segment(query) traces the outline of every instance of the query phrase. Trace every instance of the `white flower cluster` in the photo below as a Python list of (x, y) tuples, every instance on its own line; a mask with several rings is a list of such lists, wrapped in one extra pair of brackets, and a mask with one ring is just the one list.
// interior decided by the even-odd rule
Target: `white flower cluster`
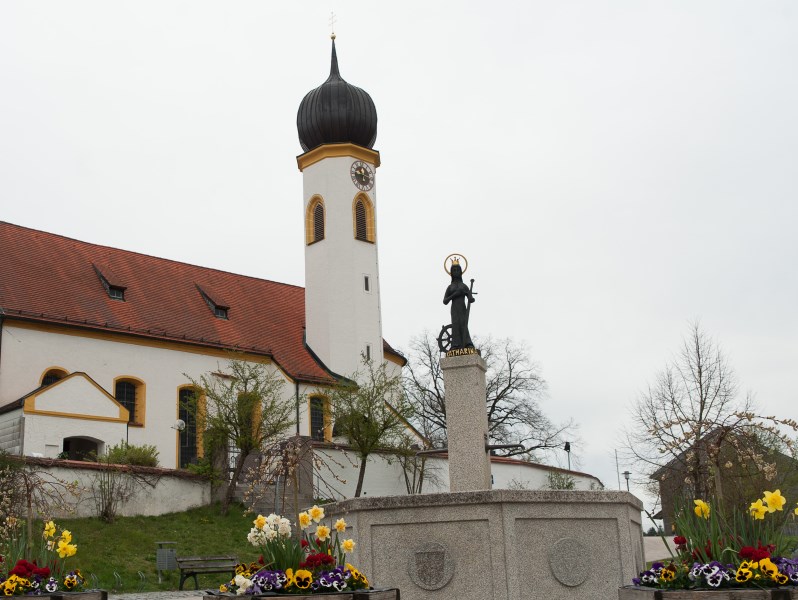
[(264, 545), (280, 536), (285, 538), (291, 536), (291, 524), (288, 519), (272, 513), (266, 517), (259, 515), (254, 521), (254, 526), (247, 535), (247, 539), (252, 545), (257, 546)]
[(234, 581), (236, 586), (238, 586), (237, 595), (242, 595), (246, 594), (249, 588), (253, 586), (253, 582), (249, 579), (240, 574), (235, 576)]

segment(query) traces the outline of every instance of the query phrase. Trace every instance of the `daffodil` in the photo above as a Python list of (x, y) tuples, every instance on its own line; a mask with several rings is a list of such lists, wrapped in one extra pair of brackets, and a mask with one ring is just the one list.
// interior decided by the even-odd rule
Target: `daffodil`
[(56, 531), (56, 527), (53, 521), (48, 521), (45, 525), (43, 533), (44, 537), (49, 538), (53, 537)]
[(763, 520), (765, 515), (768, 512), (768, 508), (762, 503), (764, 502), (760, 499), (750, 504), (749, 511), (752, 517), (757, 520)]
[(307, 528), (310, 524), (312, 520), (311, 516), (306, 512), (301, 512), (298, 516), (300, 528), (303, 530)]
[(339, 533), (343, 533), (345, 531), (346, 527), (346, 523), (344, 519), (343, 518), (339, 518), (335, 523), (334, 527)]
[(695, 505), (694, 511), (697, 517), (701, 517), (705, 519), (709, 519), (710, 513), (710, 508), (708, 504), (702, 500), (697, 499), (693, 501)]
[(60, 558), (65, 558), (70, 557), (75, 555), (77, 550), (77, 545), (69, 543), (63, 539), (58, 542), (57, 551)]
[(68, 544), (72, 541), (72, 535), (70, 531), (68, 530), (63, 530), (61, 534), (61, 540)]
[(794, 513), (797, 517), (798, 515), (798, 506), (796, 506), (796, 508), (794, 509)]
[(257, 529), (261, 529), (262, 530), (266, 524), (266, 517), (263, 517), (265, 516), (259, 514), (255, 520), (254, 519), (253, 523)]
[(327, 540), (330, 536), (330, 528), (324, 525), (318, 525), (316, 532), (316, 537), (322, 542)]
[(342, 543), (342, 548), (345, 553), (349, 553), (353, 552), (355, 547), (355, 543), (353, 539), (345, 539)]
[(324, 509), (316, 505), (314, 505), (308, 512), (313, 521), (317, 523), (325, 517)]
[(781, 511), (787, 499), (782, 495), (778, 489), (773, 492), (765, 491), (763, 500), (767, 506), (768, 512), (771, 513), (775, 512), (776, 510)]

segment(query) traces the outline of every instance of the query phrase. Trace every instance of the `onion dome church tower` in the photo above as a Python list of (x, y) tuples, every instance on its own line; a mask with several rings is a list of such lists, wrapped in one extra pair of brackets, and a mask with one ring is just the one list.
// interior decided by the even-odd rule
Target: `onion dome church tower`
[(380, 164), (380, 154), (373, 149), (377, 133), (377, 115), (375, 105), (367, 92), (344, 81), (339, 71), (333, 35), (330, 75), (324, 83), (306, 94), (299, 107), (297, 118), (299, 140), (304, 153), (296, 158), (302, 173), (305, 233), (305, 299), (306, 343), (327, 368), (338, 375), (349, 376), (361, 369), (363, 355), (380, 365), (383, 360), (383, 342), (381, 324), (376, 218), (377, 201), (375, 173)]

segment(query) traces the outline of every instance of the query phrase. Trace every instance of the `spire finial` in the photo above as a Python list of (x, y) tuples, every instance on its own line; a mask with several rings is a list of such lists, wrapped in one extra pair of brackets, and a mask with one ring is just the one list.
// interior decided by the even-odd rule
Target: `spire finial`
[[(331, 60), (331, 64), (330, 77), (335, 77), (340, 78), (340, 74), (338, 65), (337, 54), (335, 44), (335, 33), (331, 34), (332, 45)], [(331, 17), (331, 21), (334, 19)]]
[(333, 42), (336, 38), (336, 36), (334, 30), (334, 25), (336, 22), (336, 18), (335, 14), (332, 10), (331, 12), (329, 22), (330, 27), (331, 29), (331, 33), (330, 37)]

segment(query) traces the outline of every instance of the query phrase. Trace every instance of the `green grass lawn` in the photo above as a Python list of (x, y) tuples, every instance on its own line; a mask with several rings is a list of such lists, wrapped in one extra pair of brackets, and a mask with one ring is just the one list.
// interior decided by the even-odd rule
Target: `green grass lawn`
[[(139, 571), (145, 578), (143, 591), (176, 590), (179, 582), (179, 571), (167, 571), (163, 573), (163, 582), (159, 584), (156, 568), (156, 541), (176, 541), (177, 556), (207, 556), (221, 554), (233, 554), (241, 561), (250, 562), (257, 559), (260, 553), (246, 541), (246, 536), (252, 526), (253, 515), (245, 515), (242, 506), (232, 505), (227, 516), (220, 516), (218, 505), (154, 517), (118, 517), (112, 525), (95, 518), (63, 519), (56, 521), (59, 528), (69, 529), (78, 548), (76, 556), (67, 560), (67, 566), (78, 567), (87, 577), (90, 573), (97, 576), (103, 589), (134, 593), (140, 586)], [(221, 574), (199, 576), (200, 589), (214, 589), (228, 577)], [(193, 580), (186, 580), (185, 589), (193, 589)], [(122, 588), (117, 584), (114, 571), (121, 576)]]

